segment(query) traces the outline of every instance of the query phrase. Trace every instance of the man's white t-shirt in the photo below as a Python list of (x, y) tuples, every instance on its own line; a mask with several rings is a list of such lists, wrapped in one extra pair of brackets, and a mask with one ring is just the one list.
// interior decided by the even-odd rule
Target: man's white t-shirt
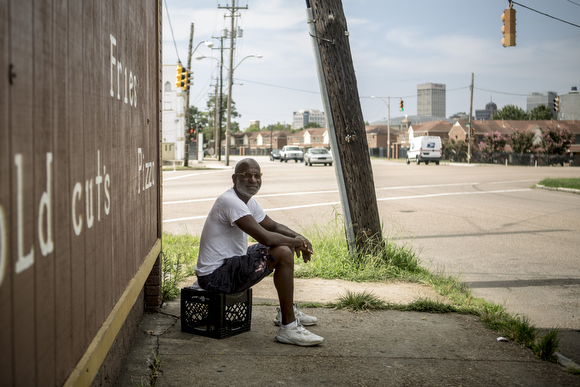
[(245, 255), (247, 251), (248, 241), (248, 236), (234, 223), (239, 219), (250, 214), (259, 223), (265, 219), (266, 215), (264, 211), (253, 198), (249, 200), (247, 204), (238, 197), (233, 188), (231, 188), (219, 196), (211, 209), (205, 222), (200, 241), (200, 246), (197, 264), (195, 270), (198, 277), (210, 274), (216, 269), (221, 266), (225, 259), (235, 256)]

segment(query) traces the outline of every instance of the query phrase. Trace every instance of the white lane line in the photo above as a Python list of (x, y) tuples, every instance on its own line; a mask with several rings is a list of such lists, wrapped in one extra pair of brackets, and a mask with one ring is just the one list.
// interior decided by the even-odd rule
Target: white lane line
[[(455, 183), (445, 184), (423, 185), (405, 186), (391, 187), (377, 188), (376, 191), (422, 188), (435, 188), (439, 187), (462, 186), (472, 186), (482, 184), (478, 182), (472, 182), (470, 183)], [(306, 192), (286, 193), (259, 195), (254, 196), (254, 198), (259, 198), (274, 197), (287, 196), (308, 195), (338, 193), (338, 190), (327, 190), (325, 191), (314, 191)], [(216, 198), (205, 198), (203, 199), (194, 199), (174, 201), (168, 201), (163, 203), (164, 205), (175, 204), (179, 204), (209, 201), (214, 201)], [(537, 181), (535, 180), (518, 180), (516, 181), (494, 182), (484, 183), (487, 184), (494, 184), (516, 182), (520, 182)]]
[[(432, 197), (465, 195), (480, 194), (493, 194), (504, 193), (521, 192), (532, 191), (532, 189), (521, 189), (503, 190), (491, 191), (469, 192), (457, 192), (433, 194), (417, 195), (386, 198), (380, 198), (376, 201), (398, 200), (402, 200), (424, 198)], [(339, 205), (341, 202), (328, 202), (326, 203), (321, 203), (277, 208), (267, 209), (263, 209), (267, 213), (269, 212), (307, 208), (332, 205)], [(203, 216), (189, 217), (163, 220), (163, 223), (176, 222), (190, 220), (204, 219), (207, 216)]]
[(216, 170), (214, 171), (205, 171), (178, 176), (166, 178), (163, 179), (163, 182), (185, 178), (195, 176), (206, 174), (222, 172), (225, 170)]

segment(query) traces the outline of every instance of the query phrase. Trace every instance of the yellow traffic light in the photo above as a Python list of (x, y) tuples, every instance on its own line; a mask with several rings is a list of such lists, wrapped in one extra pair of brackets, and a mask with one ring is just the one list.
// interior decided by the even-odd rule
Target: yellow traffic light
[(503, 47), (516, 46), (516, 13), (515, 9), (513, 9), (511, 3), (509, 8), (504, 10), (504, 12), (501, 17), (503, 24), (501, 31), (503, 35), (502, 42)]
[(184, 68), (183, 70), (183, 74), (182, 89), (183, 91), (187, 91), (189, 87), (188, 84), (188, 72), (187, 68)]
[(557, 114), (560, 110), (560, 101), (559, 96), (556, 96), (553, 101), (554, 103), (554, 109)]
[(176, 87), (179, 88), (183, 88), (183, 81), (184, 77), (183, 70), (184, 70), (181, 64), (180, 63), (177, 65), (176, 82)]

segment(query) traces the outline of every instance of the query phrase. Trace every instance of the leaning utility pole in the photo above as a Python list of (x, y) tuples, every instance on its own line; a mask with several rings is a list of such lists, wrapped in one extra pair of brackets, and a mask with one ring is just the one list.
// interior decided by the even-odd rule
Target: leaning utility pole
[(308, 21), (314, 46), (315, 56), (318, 62), (318, 75), (331, 141), (345, 221), (345, 227), (351, 255), (362, 253), (382, 243), (382, 233), (364, 122), (350, 49), (346, 19), (344, 15), (341, 1), (331, 0), (306, 0)]
[[(188, 166), (189, 158), (189, 140), (188, 142), (190, 124), (189, 119), (189, 91), (187, 85), (186, 86), (187, 89), (186, 94), (185, 125), (184, 142), (184, 166)], [(188, 60), (187, 65), (187, 70), (191, 75), (191, 64), (192, 48), (192, 44), (194, 32), (194, 23), (191, 23), (190, 37), (189, 44)]]

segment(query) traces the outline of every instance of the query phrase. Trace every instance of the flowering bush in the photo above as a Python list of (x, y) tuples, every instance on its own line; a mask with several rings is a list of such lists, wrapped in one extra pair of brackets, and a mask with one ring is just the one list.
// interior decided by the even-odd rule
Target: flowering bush
[(542, 136), (542, 149), (545, 154), (556, 155), (560, 155), (564, 154), (573, 142), (574, 136), (571, 131), (567, 128), (558, 128), (549, 126), (549, 127), (545, 129), (541, 128)]
[(515, 129), (511, 135), (507, 135), (507, 139), (514, 153), (534, 153), (537, 147), (534, 143), (534, 133), (530, 131)]
[(479, 142), (479, 148), (480, 152), (485, 153), (492, 153), (503, 152), (507, 143), (507, 139), (500, 134), (498, 131), (490, 133), (492, 134), (486, 133), (484, 135), (483, 142)]

